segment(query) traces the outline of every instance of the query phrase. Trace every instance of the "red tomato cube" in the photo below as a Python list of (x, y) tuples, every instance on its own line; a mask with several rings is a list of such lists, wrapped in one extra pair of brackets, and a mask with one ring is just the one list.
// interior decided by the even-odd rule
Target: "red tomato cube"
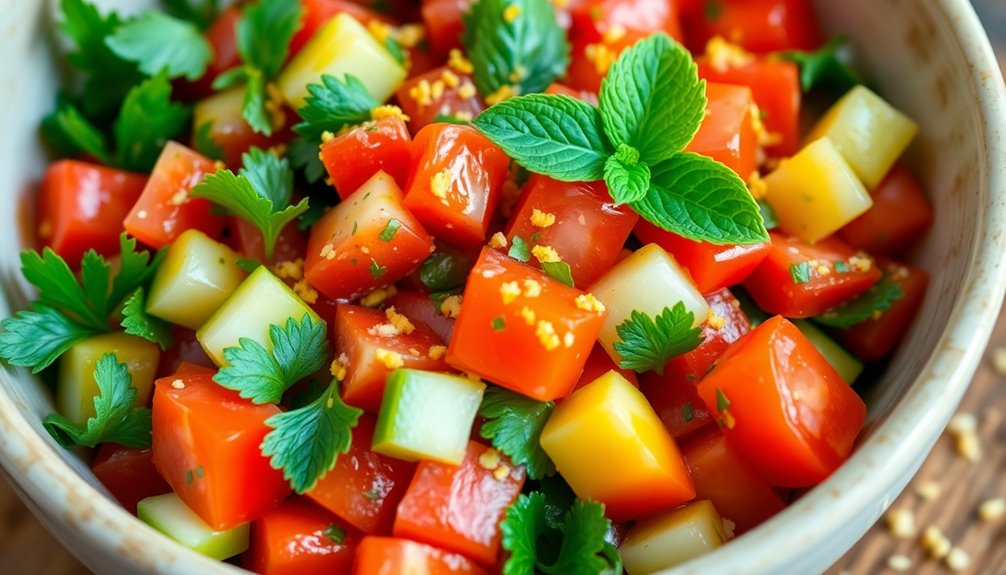
[(98, 479), (121, 505), (132, 513), (136, 514), (137, 503), (145, 498), (168, 493), (172, 490), (153, 466), (152, 448), (132, 448), (112, 443), (104, 443), (98, 450), (91, 465), (92, 471)]
[(705, 117), (698, 131), (685, 150), (709, 157), (724, 164), (735, 172), (742, 180), (747, 181), (757, 168), (757, 154), (758, 142), (751, 114), (754, 102), (751, 90), (748, 87), (708, 82), (706, 92), (708, 100)]
[(398, 117), (389, 117), (354, 128), (321, 146), (321, 159), (341, 199), (345, 200), (379, 171), (383, 171), (392, 177), (400, 188), (405, 186), (408, 175), (411, 146), (411, 136), (403, 120)]
[(216, 78), (224, 72), (242, 64), (236, 45), (237, 26), (241, 16), (240, 6), (233, 5), (219, 13), (213, 23), (205, 30), (204, 35), (211, 48), (212, 56), (202, 77), (193, 82), (183, 79), (175, 80), (175, 84), (184, 102), (208, 97), (216, 93), (212, 86)]
[(441, 66), (422, 74), (411, 77), (395, 93), (403, 112), (410, 117), (410, 127), (413, 133), (417, 133), (426, 126), (438, 122), (441, 115), (469, 121), (479, 114), (485, 107), (472, 82), (471, 76), (448, 66)]
[[(266, 261), (264, 241), (262, 234), (255, 224), (232, 215), (229, 219), (228, 229), (230, 233), (229, 244), (233, 249), (244, 257), (256, 259), (260, 261)], [(294, 261), (299, 258), (303, 258), (306, 252), (307, 240), (305, 232), (299, 229), (295, 223), (291, 223), (284, 227), (277, 237), (272, 262)]]
[(839, 237), (853, 247), (878, 256), (890, 256), (899, 254), (916, 242), (931, 225), (933, 217), (932, 208), (919, 183), (905, 167), (899, 164), (893, 168), (875, 190), (871, 191), (873, 205), (867, 212), (851, 222), (839, 231)]
[(820, 46), (821, 36), (811, 3), (807, 0), (705, 0), (704, 10), (692, 11), (687, 18), (684, 26), (688, 33), (688, 44), (694, 51), (701, 51), (712, 37), (719, 36), (739, 45), (750, 51), (762, 54), (790, 50), (812, 50)]
[(358, 547), (354, 564), (353, 575), (399, 574), (448, 575), (488, 575), (488, 571), (483, 569), (467, 558), (459, 554), (451, 553), (435, 547), (406, 539), (368, 536), (363, 539)]
[(449, 342), (452, 337), (455, 319), (446, 316), (435, 301), (431, 299), (429, 294), (423, 291), (405, 290), (399, 292), (388, 300), (388, 305), (393, 306), (401, 313), (413, 321), (425, 324), (444, 342)]
[(361, 538), (360, 534), (323, 509), (302, 498), (291, 498), (278, 507), (267, 512), (252, 523), (249, 548), (242, 558), (243, 568), (262, 575), (326, 575), (330, 573), (348, 573), (352, 567), (355, 550)]
[(573, 390), (574, 392), (579, 389), (591, 383), (608, 372), (613, 370), (617, 372), (631, 384), (638, 387), (639, 383), (637, 375), (635, 371), (623, 369), (617, 366), (604, 349), (598, 344), (593, 347), (590, 353), (579, 378)]
[(432, 48), (436, 51), (445, 55), (453, 48), (461, 48), (460, 36), (463, 29), (462, 16), (466, 13), (473, 2), (472, 0), (422, 0), (421, 14), (426, 28), (426, 36)]

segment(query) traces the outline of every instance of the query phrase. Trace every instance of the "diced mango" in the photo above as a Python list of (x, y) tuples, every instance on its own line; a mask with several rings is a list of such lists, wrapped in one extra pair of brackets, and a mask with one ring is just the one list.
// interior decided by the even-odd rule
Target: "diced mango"
[(666, 514), (642, 521), (633, 526), (619, 550), (627, 575), (647, 575), (675, 566), (712, 551), (724, 544), (727, 539), (721, 517), (710, 501), (701, 500)]
[(211, 558), (221, 560), (236, 556), (249, 547), (250, 523), (245, 523), (224, 531), (215, 531), (173, 493), (143, 499), (138, 503), (137, 512), (139, 519), (182, 545)]

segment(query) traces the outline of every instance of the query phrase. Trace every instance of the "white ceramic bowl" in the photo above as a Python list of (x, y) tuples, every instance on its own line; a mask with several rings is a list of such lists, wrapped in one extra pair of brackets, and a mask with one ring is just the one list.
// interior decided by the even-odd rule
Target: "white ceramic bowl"
[[(922, 128), (908, 158), (935, 203), (936, 223), (913, 259), (933, 275), (921, 314), (879, 385), (868, 395), (869, 418), (856, 453), (837, 473), (775, 518), (718, 551), (666, 574), (820, 574), (849, 549), (899, 494), (926, 457), (966, 389), (995, 322), (1006, 286), (1006, 153), (1003, 81), (984, 33), (968, 2), (961, 0), (821, 0), (817, 2), (822, 22), (829, 31), (847, 34), (865, 72), (888, 99), (919, 122)], [(55, 535), (92, 570), (101, 573), (239, 573), (235, 567), (204, 558), (177, 545), (135, 519), (109, 499), (83, 461), (53, 443), (41, 426), (42, 417), (53, 410), (50, 395), (26, 371), (0, 367), (0, 460), (24, 500)], [(18, 273), (19, 205), (43, 170), (44, 158), (36, 137), (37, 122), (54, 104), (56, 66), (46, 45), (51, 33), (49, 0), (0, 0), (0, 212), (0, 318), (26, 305), (28, 290)], [(132, 8), (145, 2), (101, 2)]]

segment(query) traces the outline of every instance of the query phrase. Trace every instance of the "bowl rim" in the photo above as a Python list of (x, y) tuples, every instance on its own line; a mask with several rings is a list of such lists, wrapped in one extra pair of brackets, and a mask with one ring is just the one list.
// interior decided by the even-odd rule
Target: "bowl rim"
[[(879, 501), (891, 485), (905, 485), (899, 478), (906, 469), (917, 470), (951, 416), (971, 381), (995, 325), (1006, 289), (1006, 268), (1002, 256), (1006, 251), (1006, 210), (986, 210), (979, 222), (981, 239), (970, 256), (970, 272), (933, 353), (888, 418), (836, 473), (772, 519), (717, 552), (660, 573), (668, 575), (687, 575), (737, 569), (784, 569), (785, 549), (823, 542), (864, 509), (864, 502)], [(237, 567), (205, 557), (177, 543), (142, 522), (81, 477), (56, 453), (55, 448), (40, 434), (41, 426), (30, 422), (8, 395), (0, 395), (0, 463), (7, 471), (17, 492), (45, 523), (57, 519), (75, 528), (77, 536), (89, 542), (97, 555), (114, 554), (148, 572), (237, 574), (246, 572)], [(982, 138), (988, 170), (986, 204), (1006, 205), (1006, 87), (988, 39), (970, 3), (958, 0), (936, 0), (970, 65), (970, 77), (985, 124)], [(69, 544), (61, 530), (50, 530), (59, 540)], [(828, 505), (829, 513), (812, 512), (820, 505)], [(10, 374), (0, 369), (0, 378), (7, 380)], [(892, 501), (884, 499), (882, 505), (885, 509)], [(889, 445), (899, 445), (892, 455)], [(79, 550), (67, 545), (79, 557)]]

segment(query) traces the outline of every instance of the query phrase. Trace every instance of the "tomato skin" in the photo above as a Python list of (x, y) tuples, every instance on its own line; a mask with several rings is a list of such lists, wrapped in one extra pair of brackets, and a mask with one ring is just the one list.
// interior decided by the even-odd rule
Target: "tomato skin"
[(463, 461), (457, 466), (429, 461), (421, 461), (403, 500), (399, 505), (393, 529), (394, 536), (413, 539), (465, 555), (486, 567), (491, 567), (497, 563), (502, 535), (499, 526), (508, 508), (516, 501), (525, 481), (525, 469), (521, 466), (514, 466), (505, 455), (499, 465), (510, 471), (499, 480), (494, 475), (494, 470), (481, 465), (480, 458), (489, 448), (471, 440)]
[(363, 539), (358, 547), (352, 575), (398, 574), (449, 575), (488, 575), (488, 571), (481, 568), (464, 556), (448, 552), (432, 546), (406, 539), (368, 536)]
[(708, 82), (706, 91), (708, 100), (705, 117), (697, 133), (685, 150), (706, 156), (722, 163), (733, 170), (741, 179), (747, 181), (757, 168), (757, 150), (758, 144), (751, 113), (754, 102), (751, 90), (745, 86), (739, 86)]
[(171, 489), (152, 464), (152, 448), (132, 448), (112, 443), (104, 443), (98, 450), (91, 464), (92, 471), (98, 479), (123, 507), (135, 515), (138, 502), (148, 497), (169, 493)]
[[(395, 92), (403, 112), (410, 117), (409, 126), (412, 132), (418, 134), (425, 127), (435, 123), (441, 115), (447, 116), (468, 115), (473, 118), (479, 114), (485, 107), (479, 95), (473, 91), (472, 77), (447, 66), (438, 66), (424, 73), (412, 76)], [(437, 90), (442, 90), (442, 94), (438, 97), (429, 96), (429, 101), (425, 102), (419, 95), (420, 85), (424, 82), (429, 84), (431, 90), (439, 83)], [(463, 91), (472, 91), (468, 97), (462, 97)], [(449, 79), (450, 85), (445, 81), (445, 77)], [(466, 84), (472, 87), (462, 89)], [(457, 80), (455, 85), (452, 75)]]
[(203, 181), (204, 176), (218, 171), (214, 163), (197, 152), (173, 141), (169, 141), (162, 151), (141, 195), (123, 222), (123, 226), (128, 233), (152, 248), (157, 249), (168, 246), (182, 233), (190, 229), (198, 229), (213, 239), (219, 240), (223, 231), (225, 220), (211, 213), (213, 203), (206, 199), (190, 197), (191, 189)]
[(238, 6), (234, 5), (222, 11), (204, 33), (204, 37), (210, 44), (212, 56), (202, 77), (195, 81), (189, 81), (184, 79), (176, 81), (180, 92), (188, 100), (192, 100), (210, 97), (214, 92), (212, 85), (218, 76), (228, 70), (241, 64), (240, 56), (237, 50), (236, 40), (237, 26), (242, 12)]
[(225, 530), (256, 518), (289, 495), (290, 487), (280, 471), (272, 468), (259, 448), (269, 429), (264, 420), (281, 412), (274, 404), (256, 405), (213, 382), (213, 371), (196, 367), (156, 381), (153, 405), (153, 463), (178, 496), (215, 530)]
[(462, 48), (460, 37), (463, 30), (462, 15), (466, 13), (472, 4), (473, 0), (422, 0), (421, 13), (426, 29), (426, 37), (433, 50), (445, 56), (452, 48)]
[(352, 442), (348, 451), (340, 455), (334, 467), (306, 496), (338, 516), (365, 534), (379, 534), (390, 533), (398, 505), (404, 495), (416, 468), (416, 464), (374, 453), (370, 449), (376, 423), (374, 416), (363, 414), (352, 431)]
[[(506, 154), (472, 127), (452, 124), (432, 124), (419, 131), (414, 140), (412, 168), (404, 204), (436, 238), (460, 247), (471, 247), (483, 242), (492, 216), (500, 197), (500, 189), (506, 177), (510, 161)], [(433, 180), (436, 176), (445, 189), (438, 188)], [(437, 191), (443, 192), (444, 198), (438, 197)]]
[[(250, 548), (242, 555), (242, 566), (250, 571), (263, 575), (324, 575), (330, 573), (345, 573), (351, 570), (355, 549), (361, 538), (360, 534), (327, 512), (305, 499), (296, 497), (287, 500), (278, 507), (267, 512), (251, 524)], [(341, 529), (346, 533), (341, 542), (337, 542), (325, 533), (331, 528)]]
[(903, 252), (914, 243), (931, 225), (933, 218), (932, 208), (920, 184), (903, 165), (896, 164), (876, 189), (871, 191), (873, 205), (867, 212), (848, 224), (838, 232), (839, 237), (852, 246), (878, 256), (893, 256)]
[(389, 117), (353, 129), (322, 145), (320, 153), (322, 161), (341, 199), (346, 199), (375, 174), (382, 170), (393, 178), (399, 187), (404, 187), (407, 181), (411, 148), (411, 136), (402, 119), (397, 117)]
[(387, 305), (395, 307), (397, 311), (413, 321), (425, 324), (445, 342), (450, 342), (454, 329), (455, 319), (447, 317), (439, 310), (437, 304), (430, 298), (428, 293), (423, 291), (403, 290), (388, 300)]
[(682, 452), (687, 462), (696, 489), (697, 499), (710, 499), (723, 518), (735, 522), (735, 533), (739, 535), (750, 530), (785, 508), (786, 503), (773, 488), (757, 477), (729, 448), (724, 434), (717, 428), (710, 428), (693, 436), (682, 445)]
[(254, 147), (265, 149), (288, 142), (293, 136), (291, 129), (296, 117), (292, 111), (286, 110), (285, 124), (269, 136), (255, 132), (242, 115), (244, 88), (237, 88), (209, 95), (195, 104), (193, 115), (193, 136), (192, 147), (197, 146), (196, 135), (208, 124), (207, 138), (223, 151), (221, 160), (228, 166), (235, 169), (242, 167), (242, 155)]
[[(747, 464), (753, 472), (770, 485), (784, 487), (806, 487), (816, 485), (825, 479), (847, 459), (866, 417), (866, 406), (860, 398), (793, 324), (776, 315), (733, 344), (717, 362), (715, 368), (699, 383), (699, 394), (722, 425), (729, 449)], [(722, 412), (717, 411), (718, 402), (725, 397), (729, 406)]]
[[(266, 262), (264, 240), (260, 230), (253, 224), (235, 216), (231, 216), (228, 221), (228, 228), (230, 232), (229, 246), (244, 257)], [(292, 261), (305, 256), (307, 241), (306, 234), (297, 227), (296, 221), (285, 226), (277, 237), (272, 262)]]
[[(767, 256), (743, 284), (760, 308), (769, 313), (792, 318), (804, 318), (818, 315), (863, 293), (878, 281), (883, 273), (865, 254), (858, 253), (836, 238), (830, 238), (813, 245), (770, 231), (772, 244)], [(791, 266), (814, 260), (826, 263), (831, 272), (823, 276), (814, 271), (809, 282), (796, 283), (791, 272)], [(869, 267), (860, 268), (847, 262), (856, 257), (867, 260)], [(832, 264), (837, 261), (845, 263), (848, 270), (839, 274)]]
[(146, 176), (103, 166), (74, 160), (61, 160), (50, 165), (47, 169), (41, 185), (39, 237), (44, 244), (66, 260), (72, 268), (76, 268), (85, 252), (92, 248), (102, 255), (110, 256), (119, 253), (119, 237), (122, 230), (122, 223), (130, 209), (140, 196), (146, 184)]
[(291, 58), (302, 50), (319, 29), (335, 16), (340, 13), (347, 13), (366, 27), (373, 21), (394, 25), (394, 20), (369, 9), (358, 3), (342, 0), (300, 0), (303, 11), (302, 23), (300, 29), (294, 34), (289, 46), (289, 57)]
[(171, 334), (174, 340), (174, 345), (161, 352), (156, 375), (159, 379), (177, 373), (178, 369), (185, 364), (192, 364), (205, 367), (209, 369), (215, 369), (215, 365), (197, 340), (195, 331), (184, 327), (171, 324)]
[(638, 387), (639, 383), (637, 375), (635, 371), (623, 369), (616, 365), (615, 363), (600, 345), (595, 345), (592, 349), (588, 357), (581, 374), (573, 390), (573, 392), (591, 383), (611, 370), (615, 371), (624, 378), (632, 385)]
[[(567, 286), (531, 267), (510, 258), (494, 249), (486, 247), (468, 278), (462, 306), (448, 350), (447, 363), (459, 370), (476, 374), (497, 384), (540, 401), (548, 401), (567, 395), (576, 383), (602, 326), (606, 312), (587, 311), (577, 307), (573, 301), (583, 292)], [(518, 296), (507, 305), (500, 291), (507, 282), (516, 282), (522, 290), (527, 283), (537, 282), (542, 290), (538, 297)], [(538, 322), (550, 322), (559, 338), (570, 341), (548, 351), (536, 334)], [(520, 313), (524, 306), (534, 313), (535, 325), (529, 325)], [(506, 327), (498, 332), (492, 324), (502, 317)]]
[(685, 28), (688, 33), (688, 44), (693, 50), (701, 51), (713, 36), (720, 36), (733, 43), (740, 45), (749, 51), (760, 54), (791, 50), (813, 50), (821, 44), (821, 35), (811, 4), (806, 0), (705, 0), (703, 10), (691, 11), (685, 21)]
[[(626, 205), (617, 206), (611, 198), (603, 181), (593, 182), (561, 182), (545, 176), (533, 175), (528, 180), (512, 213), (505, 232), (508, 242), (512, 243), (515, 236), (519, 236), (530, 245), (550, 246), (556, 250), (562, 260), (570, 265), (572, 277), (576, 286), (588, 286), (606, 272), (615, 262), (621, 249), (640, 217)], [(532, 215), (535, 209), (555, 216), (555, 223), (545, 228), (535, 226), (532, 222)], [(534, 265), (541, 265), (532, 257)]]
[(881, 359), (889, 355), (907, 332), (925, 296), (929, 280), (928, 272), (911, 265), (888, 262), (883, 266), (887, 275), (899, 284), (904, 296), (893, 303), (890, 309), (886, 311), (878, 318), (868, 320), (844, 330), (832, 330), (833, 335), (850, 351), (865, 362)]

